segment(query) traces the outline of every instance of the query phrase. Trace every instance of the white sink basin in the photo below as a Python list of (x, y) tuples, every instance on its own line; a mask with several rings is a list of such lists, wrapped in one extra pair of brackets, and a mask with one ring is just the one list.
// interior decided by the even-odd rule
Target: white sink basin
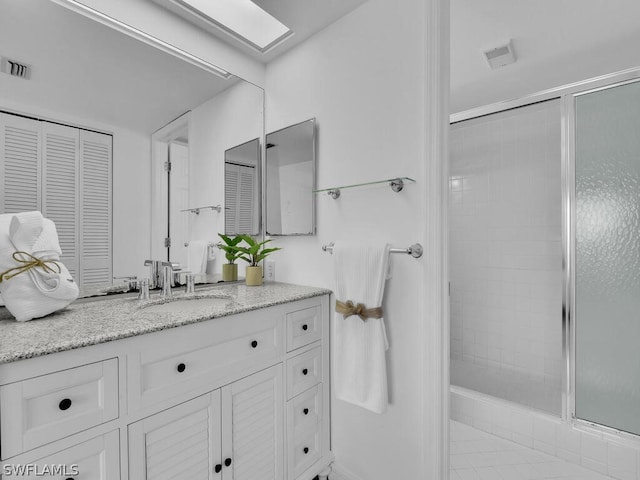
[(180, 297), (182, 298), (171, 299), (165, 303), (155, 304), (143, 308), (144, 313), (190, 313), (217, 308), (227, 305), (234, 301), (229, 297)]

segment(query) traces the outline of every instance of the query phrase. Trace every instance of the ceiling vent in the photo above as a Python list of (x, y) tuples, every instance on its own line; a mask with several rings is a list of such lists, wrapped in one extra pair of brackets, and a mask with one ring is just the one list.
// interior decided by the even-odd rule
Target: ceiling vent
[(15, 77), (22, 78), (28, 80), (31, 76), (31, 66), (5, 57), (0, 57), (0, 71), (7, 74)]
[(516, 57), (511, 40), (506, 45), (502, 45), (483, 52), (484, 55), (490, 67), (493, 69), (499, 68), (516, 62)]

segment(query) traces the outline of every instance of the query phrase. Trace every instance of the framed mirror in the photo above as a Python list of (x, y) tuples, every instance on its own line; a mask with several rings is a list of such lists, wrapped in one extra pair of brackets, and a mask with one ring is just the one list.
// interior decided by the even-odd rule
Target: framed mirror
[(257, 236), (260, 232), (260, 156), (260, 142), (258, 137), (247, 142), (229, 149), (225, 151), (225, 197), (224, 201), (225, 233), (229, 235), (246, 234)]
[[(9, 128), (18, 123), (28, 125), (40, 156), (35, 159), (34, 195), (22, 195), (32, 203), (0, 207), (0, 214), (37, 209), (56, 223), (64, 255), (63, 262), (77, 272), (76, 281), (84, 288), (124, 282), (119, 277), (149, 277), (149, 268), (143, 264), (148, 259), (179, 262), (184, 270), (195, 267), (189, 265), (189, 247), (196, 241), (207, 245), (218, 241), (218, 232), (224, 232), (224, 214), (211, 207), (224, 206), (225, 151), (263, 134), (264, 90), (211, 64), (191, 61), (155, 47), (52, 0), (1, 0), (0, 31), (0, 57), (29, 66), (29, 78), (20, 78), (0, 71), (0, 117)], [(85, 135), (107, 137), (102, 190), (81, 184), (77, 166)], [(214, 248), (205, 262), (206, 276), (219, 274), (224, 257)], [(81, 205), (99, 205), (101, 226), (79, 222), (89, 214)], [(0, 172), (0, 196), (11, 190), (20, 190), (21, 183)], [(64, 159), (54, 154), (61, 138), (70, 146)], [(104, 196), (89, 201), (83, 196), (86, 191), (95, 195), (104, 191)], [(56, 183), (61, 178), (73, 183), (73, 188)], [(48, 195), (54, 186), (65, 195)], [(177, 118), (184, 120), (176, 130), (175, 124)]]
[(266, 135), (266, 160), (265, 164), (266, 186), (266, 234), (273, 236), (300, 235), (315, 235), (315, 196), (313, 192), (315, 185), (316, 138), (316, 122), (313, 118), (271, 133)]

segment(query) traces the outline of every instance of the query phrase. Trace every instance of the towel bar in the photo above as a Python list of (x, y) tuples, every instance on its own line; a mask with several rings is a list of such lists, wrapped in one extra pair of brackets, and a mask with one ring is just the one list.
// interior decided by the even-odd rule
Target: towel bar
[[(408, 254), (416, 258), (420, 258), (423, 253), (423, 248), (421, 244), (417, 243), (405, 248), (391, 248), (389, 253), (401, 253)], [(332, 242), (327, 245), (322, 245), (322, 250), (326, 252), (333, 253), (334, 243)]]

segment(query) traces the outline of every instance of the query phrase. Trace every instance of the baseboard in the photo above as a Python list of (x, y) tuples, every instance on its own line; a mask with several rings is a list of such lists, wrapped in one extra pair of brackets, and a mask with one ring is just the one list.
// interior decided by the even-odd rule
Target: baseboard
[(329, 476), (329, 480), (364, 480), (351, 472), (347, 469), (340, 465), (335, 462), (332, 465), (332, 472)]

